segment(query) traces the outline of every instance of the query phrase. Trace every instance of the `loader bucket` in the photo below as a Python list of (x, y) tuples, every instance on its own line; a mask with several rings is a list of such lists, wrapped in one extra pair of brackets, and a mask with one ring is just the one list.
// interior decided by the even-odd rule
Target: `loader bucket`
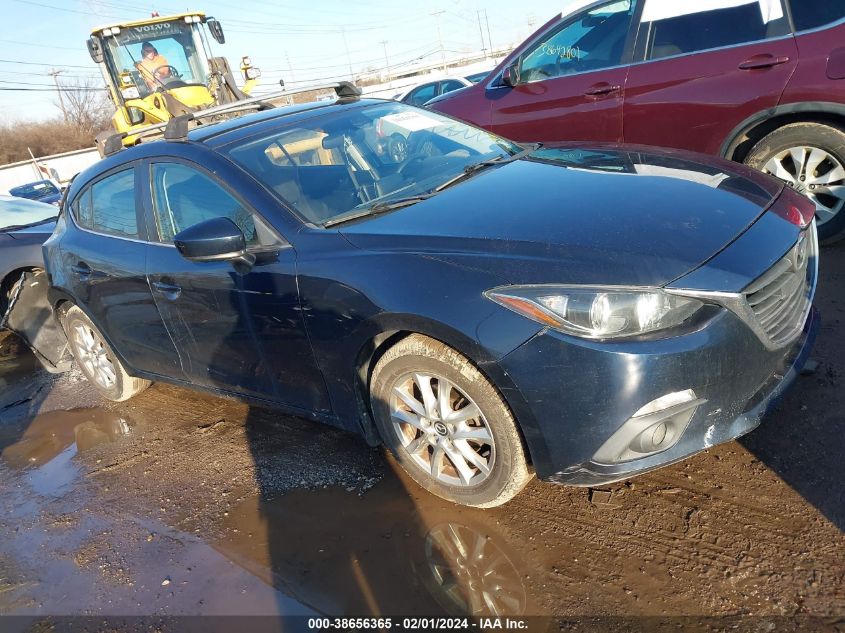
[(13, 288), (6, 313), (0, 317), (0, 329), (8, 329), (19, 335), (48, 372), (55, 373), (62, 373), (70, 370), (72, 360), (65, 333), (55, 316), (48, 300), (48, 288), (47, 275), (44, 271), (27, 272)]

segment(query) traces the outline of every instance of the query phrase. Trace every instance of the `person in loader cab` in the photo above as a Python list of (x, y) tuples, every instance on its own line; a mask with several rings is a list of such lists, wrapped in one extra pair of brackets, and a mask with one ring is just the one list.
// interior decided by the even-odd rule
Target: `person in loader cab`
[(137, 62), (136, 66), (150, 90), (154, 90), (163, 84), (163, 80), (169, 77), (171, 73), (169, 64), (167, 60), (163, 55), (159, 54), (156, 48), (149, 42), (144, 42), (141, 49), (142, 57), (141, 61)]

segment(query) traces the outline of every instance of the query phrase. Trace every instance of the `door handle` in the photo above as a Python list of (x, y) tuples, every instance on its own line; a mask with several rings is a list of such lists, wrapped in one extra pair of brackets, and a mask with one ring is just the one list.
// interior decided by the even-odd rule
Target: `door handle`
[(738, 68), (742, 70), (752, 70), (769, 68), (788, 63), (791, 58), (784, 56), (777, 57), (767, 54), (752, 57), (739, 65)]
[(175, 285), (162, 282), (153, 282), (152, 285), (155, 290), (166, 297), (167, 299), (174, 300), (178, 299), (181, 294), (181, 287)]
[(602, 96), (621, 91), (621, 86), (607, 83), (599, 83), (588, 89), (585, 93), (586, 96)]

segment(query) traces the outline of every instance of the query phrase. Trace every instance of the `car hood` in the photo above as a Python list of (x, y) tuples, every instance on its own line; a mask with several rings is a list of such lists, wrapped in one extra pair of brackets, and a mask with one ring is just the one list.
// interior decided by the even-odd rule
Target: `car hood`
[(661, 286), (700, 266), (746, 231), (784, 189), (780, 182), (734, 163), (679, 151), (637, 147), (556, 145), (537, 150), (529, 158), (491, 168), (423, 202), (346, 226), (339, 230), (354, 245), (363, 249), (414, 252), (489, 270), (511, 283), (577, 283)]

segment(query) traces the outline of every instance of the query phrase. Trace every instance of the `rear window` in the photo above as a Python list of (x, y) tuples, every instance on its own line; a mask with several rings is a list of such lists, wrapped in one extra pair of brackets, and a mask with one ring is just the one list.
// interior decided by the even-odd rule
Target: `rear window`
[(725, 7), (726, 3), (720, 0), (709, 0), (693, 3), (669, 3), (650, 0), (645, 6), (642, 21), (651, 24), (651, 33), (646, 54), (647, 59), (655, 59), (744, 44), (787, 35), (790, 29), (780, 0), (736, 0), (730, 4), (738, 5)]
[(95, 183), (80, 195), (74, 205), (75, 219), (80, 226), (104, 234), (128, 238), (138, 238), (138, 231), (135, 199), (134, 170), (130, 169), (109, 176)]
[(831, 0), (793, 0), (791, 4), (796, 30), (800, 31), (812, 29), (828, 25), (845, 18), (845, 4)]

